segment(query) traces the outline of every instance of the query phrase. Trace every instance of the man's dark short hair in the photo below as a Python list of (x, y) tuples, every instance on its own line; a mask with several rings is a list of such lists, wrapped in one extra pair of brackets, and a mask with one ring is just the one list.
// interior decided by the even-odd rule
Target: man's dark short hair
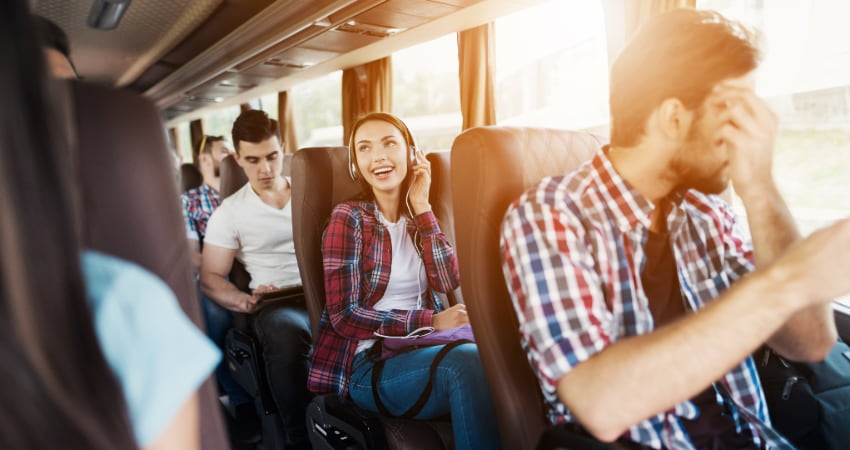
[(248, 110), (241, 113), (234, 122), (232, 130), (232, 141), (237, 153), (240, 151), (240, 142), (245, 141), (253, 143), (258, 143), (267, 140), (273, 136), (277, 137), (282, 146), (282, 144), (279, 126), (277, 121), (269, 117), (266, 112), (259, 110)]
[(738, 22), (732, 21), (713, 11), (686, 9), (677, 9), (655, 17), (645, 24), (612, 65), (610, 80), (611, 146), (630, 147), (638, 144), (645, 131), (646, 122), (652, 111), (665, 100), (671, 98), (679, 99), (690, 111), (700, 106), (717, 83), (725, 79), (742, 76), (756, 68), (761, 57), (754, 33)]

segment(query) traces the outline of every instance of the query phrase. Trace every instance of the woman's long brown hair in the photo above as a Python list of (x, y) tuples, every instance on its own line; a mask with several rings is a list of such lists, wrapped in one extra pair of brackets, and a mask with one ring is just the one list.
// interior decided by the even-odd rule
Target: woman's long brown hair
[(123, 394), (104, 357), (97, 339), (80, 269), (80, 248), (69, 198), (72, 187), (68, 181), (67, 146), (57, 119), (58, 105), (47, 76), (42, 50), (32, 28), (32, 21), (26, 0), (5, 0), (0, 3), (0, 81), (4, 94), (0, 107), (0, 262), (0, 433), (0, 448), (52, 449), (61, 448), (118, 449), (136, 448), (129, 423)]

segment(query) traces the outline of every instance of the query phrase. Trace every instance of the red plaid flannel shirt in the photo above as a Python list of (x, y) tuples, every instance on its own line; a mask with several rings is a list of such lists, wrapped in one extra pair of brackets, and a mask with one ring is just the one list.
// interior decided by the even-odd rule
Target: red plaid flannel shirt
[(407, 224), (411, 238), (418, 229), (421, 240), (428, 285), (426, 299), (430, 299), (430, 309), (378, 311), (371, 307), (383, 297), (389, 280), (392, 261), (390, 232), (378, 221), (376, 204), (350, 201), (336, 206), (331, 214), (329, 224), (323, 235), (322, 245), (326, 302), (311, 360), (308, 382), (309, 389), (314, 392), (347, 394), (349, 378), (357, 344), (360, 340), (374, 338), (374, 332), (389, 335), (402, 335), (424, 326), (431, 326), (433, 314), (442, 310), (443, 306), (434, 292), (448, 292), (459, 286), (459, 269), (453, 249), (440, 229), (433, 212), (422, 213)]

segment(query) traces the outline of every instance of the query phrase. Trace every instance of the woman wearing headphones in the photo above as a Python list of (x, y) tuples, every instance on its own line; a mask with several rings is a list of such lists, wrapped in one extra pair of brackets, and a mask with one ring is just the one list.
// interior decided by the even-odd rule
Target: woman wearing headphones
[[(443, 346), (424, 347), (387, 359), (373, 381), (373, 370), (380, 359), (376, 338), (383, 336), (404, 336), (421, 328), (433, 327), (437, 332), (469, 324), (464, 304), (444, 309), (434, 292), (448, 292), (459, 286), (459, 271), (454, 251), (439, 227), (429, 202), (430, 165), (421, 151), (416, 149), (410, 131), (400, 119), (385, 113), (372, 113), (355, 122), (349, 143), (349, 168), (352, 178), (360, 182), (361, 192), (355, 199), (338, 204), (331, 214), (322, 244), (326, 301), (312, 358), (309, 379), (310, 388), (313, 392), (346, 394), (360, 407), (377, 413), (383, 406), (390, 415), (403, 416), (416, 404), (430, 380), (431, 364)], [(428, 419), (451, 413), (456, 449), (497, 449), (499, 445), (496, 423), (476, 345), (468, 342), (452, 349), (438, 362), (430, 395), (413, 418)]]

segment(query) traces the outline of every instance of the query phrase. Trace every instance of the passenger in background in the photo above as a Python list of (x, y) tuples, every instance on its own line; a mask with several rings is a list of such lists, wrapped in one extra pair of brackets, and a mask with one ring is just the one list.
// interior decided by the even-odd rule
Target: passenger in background
[[(222, 160), (232, 152), (228, 143), (223, 136), (212, 136), (204, 135), (199, 144), (195, 163), (202, 177), (202, 184), (198, 187), (187, 191), (181, 195), (186, 231), (191, 253), (194, 272), (200, 274), (201, 256), (208, 220), (220, 203), (220, 167)], [(216, 370), (216, 375), (221, 388), (228, 397), (228, 401), (234, 419), (231, 438), (237, 441), (244, 438), (250, 438), (257, 420), (252, 399), (234, 379), (226, 365), (223, 361)], [(199, 288), (199, 297), (206, 327), (207, 334), (220, 349), (224, 349), (226, 332), (234, 325), (232, 312), (220, 306), (208, 297)]]
[(0, 449), (55, 449), (60, 448), (113, 449), (199, 449), (198, 402), (195, 392), (219, 360), (219, 353), (181, 311), (173, 294), (161, 280), (135, 265), (81, 248), (73, 216), (68, 168), (61, 163), (68, 152), (53, 83), (50, 79), (26, 0), (0, 1), (0, 83), (5, 93), (0, 109), (0, 213), (3, 220), (0, 239), (0, 408)]
[[(647, 24), (617, 58), (611, 69), (611, 144), (573, 172), (544, 180), (509, 207), (503, 226), (502, 241), (505, 274), (518, 316), (524, 347), (537, 374), (553, 423), (570, 423), (604, 441), (622, 440), (655, 448), (792, 448), (770, 425), (761, 385), (750, 354), (764, 342), (789, 360), (822, 360), (837, 341), (830, 299), (850, 291), (846, 269), (850, 264), (850, 223), (846, 220), (802, 240), (770, 173), (778, 119), (753, 89), (753, 72), (760, 56), (749, 31), (715, 12), (682, 9), (660, 15)], [(729, 204), (718, 196), (731, 181), (746, 210), (752, 242), (744, 235)]]
[[(336, 393), (350, 396), (356, 405), (374, 412), (380, 411), (374, 399), (378, 394), (391, 414), (401, 415), (415, 404), (429, 382), (431, 363), (443, 346), (424, 347), (386, 360), (374, 394), (372, 376), (381, 348), (375, 344), (378, 335), (404, 336), (421, 327), (445, 330), (469, 324), (465, 306), (459, 304), (445, 310), (435, 292), (448, 292), (458, 287), (460, 279), (455, 252), (440, 229), (429, 202), (430, 164), (420, 150), (416, 150), (410, 131), (400, 119), (386, 113), (371, 113), (354, 124), (349, 145), (349, 163), (352, 177), (360, 180), (361, 192), (357, 199), (338, 204), (333, 210), (323, 237), (322, 248), (327, 303), (321, 319), (316, 347), (311, 360), (310, 389), (317, 393)], [(416, 418), (429, 419), (451, 414), (456, 449), (498, 449), (500, 445), (493, 408), (476, 345), (468, 343), (451, 350), (439, 363), (430, 397)], [(411, 165), (414, 153), (419, 159)]]
[[(259, 304), (261, 294), (281, 287), (300, 286), (301, 281), (294, 250), (289, 180), (281, 175), (283, 158), (278, 123), (262, 111), (250, 110), (241, 114), (234, 123), (232, 132), (237, 161), (249, 180), (240, 190), (225, 199), (209, 219), (202, 255), (201, 286), (204, 293), (223, 307), (233, 311), (251, 314), (252, 327), (262, 346), (270, 387), (287, 435), (287, 440), (293, 447), (310, 448), (305, 425), (306, 406), (312, 397), (306, 387), (307, 361), (311, 345), (309, 318), (303, 302), (284, 301)], [(235, 257), (251, 276), (250, 293), (243, 292), (227, 279)]]
[(65, 32), (57, 25), (51, 21), (40, 16), (33, 16), (32, 20), (35, 28), (41, 37), (43, 53), (46, 59), (49, 72), (56, 78), (71, 79), (77, 79), (78, 75), (70, 56), (70, 46), (68, 38)]
[(196, 271), (200, 265), (200, 254), (203, 244), (208, 220), (220, 203), (219, 191), (220, 187), (220, 162), (232, 152), (223, 136), (212, 136), (204, 135), (199, 145), (197, 158), (195, 162), (202, 177), (202, 184), (198, 187), (187, 191), (181, 195), (187, 235), (192, 252), (192, 258)]

